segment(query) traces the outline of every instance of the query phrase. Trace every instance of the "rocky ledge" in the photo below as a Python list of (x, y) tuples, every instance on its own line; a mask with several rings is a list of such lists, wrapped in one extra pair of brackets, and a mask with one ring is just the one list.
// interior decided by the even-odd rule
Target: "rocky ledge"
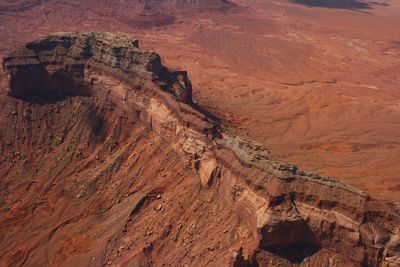
[[(179, 161), (188, 162), (189, 169), (178, 170), (194, 174), (201, 189), (195, 194), (209, 194), (216, 199), (215, 205), (220, 205), (234, 217), (236, 222), (232, 239), (223, 241), (223, 249), (208, 248), (208, 254), (212, 255), (215, 265), (248, 266), (400, 266), (400, 204), (375, 200), (366, 193), (336, 180), (303, 171), (293, 165), (277, 162), (270, 157), (268, 149), (261, 145), (230, 134), (217, 120), (192, 102), (192, 88), (185, 71), (171, 72), (161, 64), (160, 58), (156, 53), (140, 50), (137, 40), (120, 34), (98, 33), (62, 33), (29, 43), (3, 59), (5, 78), (4, 85), (10, 97), (23, 106), (54, 94), (73, 99), (93, 98), (96, 103), (102, 103), (99, 99), (112, 99), (113, 106), (119, 107), (126, 118), (131, 116), (140, 120), (144, 127), (159, 137), (157, 142), (171, 148)], [(155, 240), (138, 254), (142, 262), (157, 264), (163, 260), (156, 256), (164, 249)], [(129, 217), (129, 224), (125, 225), (120, 236), (129, 232), (128, 226), (148, 215), (139, 211), (146, 208), (148, 198), (141, 198)], [(177, 231), (174, 243), (181, 239), (179, 232), (182, 227), (181, 222), (176, 226), (172, 224), (159, 240), (167, 240), (170, 232)], [(206, 264), (199, 259), (186, 259), (185, 253), (178, 253), (173, 258), (181, 265), (190, 260), (199, 265)], [(200, 223), (211, 224), (223, 215), (217, 214), (211, 218), (205, 210)], [(206, 244), (219, 237), (208, 235), (198, 239), (199, 244)], [(184, 203), (183, 192), (176, 192), (174, 202)], [(185, 245), (186, 239), (170, 248), (170, 253)], [(75, 104), (63, 104), (56, 109), (72, 109)], [(9, 144), (18, 143), (22, 136), (13, 141), (14, 134), (10, 133)], [(171, 214), (163, 213), (160, 220), (171, 220)], [(110, 177), (119, 171), (110, 165)], [(136, 196), (144, 189), (139, 187), (133, 193), (127, 194)], [(75, 141), (70, 141), (68, 151), (72, 151)], [(203, 205), (211, 210), (213, 206), (204, 201)], [(103, 128), (95, 126), (96, 132), (101, 132)], [(110, 262), (119, 262), (116, 255)], [(126, 164), (132, 159), (127, 153)], [(106, 253), (104, 259), (110, 259), (110, 255)], [(133, 150), (129, 153), (145, 153)], [(117, 146), (115, 141), (110, 152)], [(207, 226), (200, 231), (208, 232)], [(124, 130), (119, 126), (118, 134)], [(96, 148), (104, 144), (95, 143)], [(163, 206), (157, 206), (157, 210), (162, 210)], [(158, 183), (155, 179), (150, 186)], [(117, 166), (124, 166), (120, 161)], [(110, 138), (114, 138), (114, 130)]]
[(92, 33), (68, 33), (54, 35), (28, 44), (3, 59), (3, 66), (9, 73), (9, 95), (22, 98), (30, 95), (53, 92), (58, 92), (73, 95), (91, 95), (91, 88), (96, 78), (91, 74), (98, 73), (115, 76), (122, 80), (130, 80), (137, 84), (144, 79), (150, 79), (158, 81), (163, 90), (173, 93), (178, 100), (188, 103), (191, 101), (191, 85), (184, 71), (171, 72), (162, 65), (159, 55), (152, 52), (139, 50), (138, 40), (121, 35), (117, 35), (109, 33), (96, 34)]

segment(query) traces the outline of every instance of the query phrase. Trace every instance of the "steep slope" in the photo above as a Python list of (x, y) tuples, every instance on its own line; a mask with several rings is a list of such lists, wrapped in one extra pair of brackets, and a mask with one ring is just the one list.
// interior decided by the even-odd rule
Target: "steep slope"
[(9, 266), (195, 266), (360, 266), (397, 266), (400, 262), (400, 205), (393, 203), (376, 201), (363, 192), (334, 180), (301, 171), (297, 167), (273, 161), (265, 147), (229, 134), (216, 119), (192, 102), (190, 82), (185, 72), (171, 72), (163, 66), (157, 53), (140, 50), (137, 40), (122, 35), (86, 33), (62, 33), (29, 43), (4, 58), (0, 102), (0, 191), (0, 265)]

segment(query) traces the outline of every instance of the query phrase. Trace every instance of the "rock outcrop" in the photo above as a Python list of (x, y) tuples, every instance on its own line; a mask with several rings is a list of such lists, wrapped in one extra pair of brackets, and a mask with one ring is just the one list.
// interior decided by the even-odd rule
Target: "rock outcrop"
[(305, 172), (292, 165), (277, 162), (270, 157), (268, 149), (251, 141), (232, 136), (218, 121), (192, 102), (190, 82), (185, 72), (172, 72), (163, 66), (157, 53), (140, 50), (137, 40), (123, 35), (86, 33), (62, 33), (27, 44), (3, 59), (5, 95), (1, 96), (2, 105), (0, 122), (1, 198), (1, 265), (63, 265), (164, 266), (370, 266), (400, 266), (400, 204), (375, 200), (363, 192), (333, 179)]
[(51, 36), (35, 42), (28, 43), (20, 50), (3, 59), (3, 67), (8, 70), (9, 80), (9, 96), (22, 97), (55, 91), (72, 95), (91, 95), (91, 88), (96, 79), (96, 75), (113, 75), (123, 80), (134, 80), (138, 84), (143, 79), (150, 79), (157, 80), (163, 89), (174, 94), (178, 100), (190, 104), (192, 91), (186, 72), (182, 71), (176, 72), (170, 72), (161, 65), (161, 59), (157, 54), (150, 52), (144, 52), (139, 49), (138, 41), (126, 37), (109, 34), (84, 34), (76, 33)]

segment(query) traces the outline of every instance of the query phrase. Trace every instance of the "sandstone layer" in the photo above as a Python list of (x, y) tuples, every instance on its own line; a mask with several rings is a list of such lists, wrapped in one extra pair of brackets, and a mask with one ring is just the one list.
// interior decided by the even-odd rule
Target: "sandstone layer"
[[(141, 47), (162, 53), (165, 66), (188, 70), (195, 90), (194, 101), (216, 114), (236, 134), (267, 145), (276, 159), (287, 160), (308, 170), (337, 178), (383, 200), (400, 201), (400, 102), (399, 79), (400, 37), (400, 5), (397, 0), (351, 1), (234, 0), (236, 7), (220, 11), (212, 8), (195, 8), (211, 1), (158, 1), (171, 3), (168, 8), (144, 10), (145, 3), (150, 1), (99, 1), (91, 0), (23, 1), (0, 0), (0, 6), (14, 11), (0, 12), (0, 55), (4, 56), (14, 47), (46, 35), (62, 31), (103, 31), (128, 33), (141, 40)], [(21, 9), (15, 9), (34, 2), (40, 4)], [(177, 3), (195, 3), (188, 8)]]
[(185, 71), (171, 71), (163, 66), (157, 54), (140, 49), (137, 40), (124, 35), (105, 33), (61, 33), (26, 44), (3, 58), (0, 130), (0, 202), (0, 265), (13, 266), (186, 266), (398, 266), (400, 262), (400, 206), (395, 203), (374, 200), (368, 194), (333, 179), (302, 171), (295, 166), (274, 161), (264, 146), (231, 134), (214, 116), (193, 103), (191, 84)]
[[(231, 125), (237, 134), (254, 139), (268, 146), (276, 159), (287, 160), (305, 169), (337, 178), (369, 193), (378, 198), (395, 201), (400, 201), (400, 163), (400, 111), (399, 107), (400, 92), (399, 87), (400, 81), (399, 48), (400, 32), (395, 29), (400, 23), (399, 2), (393, 1), (249, 1), (240, 0), (235, 2), (256, 11), (241, 12), (239, 16), (235, 14), (228, 14), (208, 26), (201, 21), (196, 21), (197, 29), (192, 33), (190, 41), (174, 42), (175, 46), (186, 47), (185, 43), (196, 43), (199, 53), (191, 52), (192, 46), (185, 52), (179, 52), (180, 59), (175, 61), (173, 53), (160, 49), (163, 45), (152, 44), (167, 60), (168, 64), (181, 67), (189, 71), (195, 90), (195, 100)], [(350, 7), (353, 2), (367, 3), (368, 8), (358, 9)], [(185, 27), (175, 30), (169, 28), (168, 33), (178, 35)], [(334, 2), (342, 4), (348, 8), (333, 8)], [(194, 65), (186, 62), (187, 57), (198, 63)], [(312, 2), (312, 6), (293, 3)]]

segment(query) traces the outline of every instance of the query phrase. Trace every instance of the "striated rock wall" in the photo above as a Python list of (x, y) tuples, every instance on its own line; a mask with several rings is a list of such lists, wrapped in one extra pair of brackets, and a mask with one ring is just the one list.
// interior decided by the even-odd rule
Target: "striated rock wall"
[(187, 73), (183, 71), (171, 72), (162, 65), (159, 55), (152, 52), (139, 50), (138, 41), (124, 36), (119, 36), (107, 33), (102, 34), (84, 33), (54, 35), (35, 42), (28, 43), (18, 51), (4, 58), (2, 67), (8, 71), (9, 95), (21, 98), (35, 94), (46, 93), (56, 91), (73, 95), (91, 95), (90, 88), (96, 79), (92, 73), (103, 73), (107, 75), (115, 76), (119, 79), (140, 83), (141, 79), (153, 79), (158, 81), (163, 89), (172, 93), (182, 102), (191, 103), (191, 84), (187, 77)]
[[(117, 186), (118, 204), (109, 205), (108, 210), (125, 215), (123, 209), (131, 210), (124, 226), (111, 237), (104, 236), (100, 243), (85, 242), (90, 253), (95, 253), (93, 247), (105, 248), (95, 255), (101, 255), (104, 265), (109, 262), (117, 266), (169, 265), (229, 266), (400, 266), (400, 208), (398, 204), (378, 201), (357, 189), (330, 178), (302, 171), (295, 166), (274, 161), (264, 146), (229, 134), (229, 131), (191, 102), (191, 85), (185, 72), (171, 72), (161, 65), (159, 55), (139, 49), (137, 40), (121, 35), (85, 33), (68, 33), (55, 35), (30, 43), (4, 58), (3, 65), (9, 97), (7, 107), (16, 106), (17, 123), (25, 130), (5, 131), (7, 125), (12, 124), (12, 118), (1, 120), (2, 155), (11, 155), (3, 161), (15, 160), (14, 149), (28, 147), (18, 157), (33, 159), (39, 145), (52, 147), (56, 150), (63, 148), (74, 152), (69, 163), (82, 167), (70, 171), (66, 177), (74, 176), (84, 184), (86, 179), (92, 180), (79, 195), (77, 205), (86, 205), (87, 201), (104, 200), (95, 193), (105, 189), (116, 179), (125, 185)], [(160, 215), (151, 222), (170, 221), (159, 228), (160, 236), (154, 239), (153, 230), (141, 228), (155, 211)], [(54, 121), (56, 142), (39, 131), (43, 121)], [(105, 223), (91, 217), (79, 218), (88, 221), (94, 221), (106, 230), (114, 223), (111, 214), (104, 213)], [(167, 203), (155, 205), (161, 190), (163, 195), (172, 194), (173, 201), (163, 213)], [(1, 223), (24, 224), (28, 219), (20, 214)], [(18, 262), (18, 255), (8, 252), (3, 255), (3, 263)], [(136, 165), (143, 178), (128, 179)], [(121, 244), (131, 237), (132, 241), (130, 250), (121, 249)], [(34, 253), (29, 253), (20, 248), (24, 264)], [(62, 252), (54, 252), (51, 257), (59, 259), (58, 264), (68, 262), (59, 257)], [(145, 152), (155, 143), (158, 153), (150, 155)], [(68, 257), (82, 257), (82, 251), (69, 252)], [(66, 244), (61, 251), (73, 251), (75, 244)], [(98, 166), (103, 165), (105, 176), (97, 176)], [(166, 265), (164, 253), (174, 256)], [(35, 241), (40, 233), (30, 238), (37, 248), (39, 241)], [(188, 225), (188, 218), (198, 218), (195, 223)], [(46, 107), (58, 110), (49, 115)], [(64, 117), (68, 117), (68, 127), (63, 125)], [(31, 114), (44, 114), (33, 120)], [(88, 136), (85, 131), (87, 122), (90, 126)], [(63, 238), (71, 237), (72, 233), (65, 232)], [(186, 235), (182, 232), (184, 225), (188, 226)], [(187, 251), (198, 252), (192, 258)], [(178, 213), (187, 218), (173, 218)], [(71, 212), (73, 223), (79, 222)], [(57, 236), (48, 242), (56, 244)], [(5, 177), (13, 173), (11, 166)], [(96, 164), (97, 157), (105, 161)], [(4, 234), (5, 241), (13, 239)], [(153, 165), (145, 165), (145, 161), (151, 161)], [(48, 95), (59, 95), (49, 100)], [(44, 171), (45, 166), (41, 164), (39, 170)], [(94, 167), (93, 173), (85, 173)], [(200, 204), (193, 207), (195, 200)]]

